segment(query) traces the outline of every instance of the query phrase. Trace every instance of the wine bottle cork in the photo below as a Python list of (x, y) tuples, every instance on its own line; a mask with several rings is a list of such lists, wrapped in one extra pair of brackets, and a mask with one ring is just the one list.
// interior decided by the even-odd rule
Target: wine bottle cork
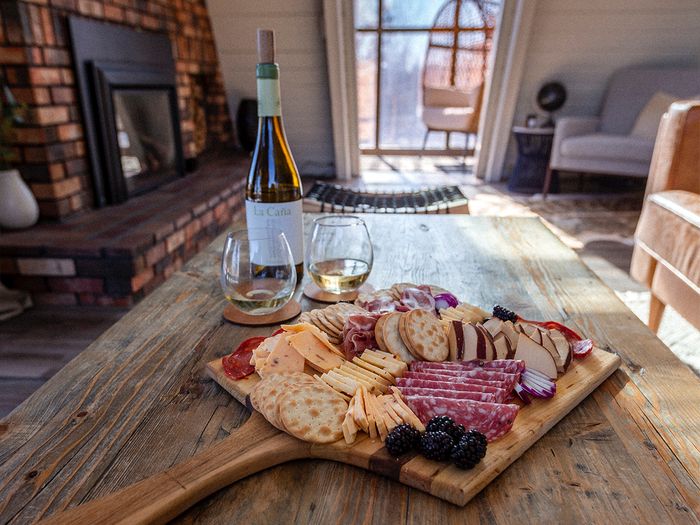
[(275, 62), (274, 31), (275, 30), (267, 29), (257, 29), (257, 41), (258, 63), (267, 63), (271, 64)]

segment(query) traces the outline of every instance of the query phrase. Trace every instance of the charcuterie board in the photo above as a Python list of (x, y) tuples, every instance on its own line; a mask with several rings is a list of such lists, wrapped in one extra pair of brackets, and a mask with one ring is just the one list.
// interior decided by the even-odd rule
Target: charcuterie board
[[(182, 463), (113, 494), (57, 515), (55, 523), (94, 523), (126, 510), (132, 523), (165, 522), (208, 495), (247, 476), (285, 462), (308, 458), (325, 459), (353, 465), (392, 479), (463, 507), (618, 368), (620, 357), (600, 349), (565, 326), (552, 321), (529, 321), (500, 306), (494, 306), (493, 316), (438, 287), (397, 283), (389, 289), (368, 293), (353, 304), (340, 303), (303, 313), (294, 325), (283, 325), (270, 336), (245, 339), (232, 354), (206, 363), (206, 374), (253, 413), (247, 422), (222, 441)], [(434, 426), (443, 424), (463, 434), (457, 439)]]
[[(437, 463), (416, 455), (397, 459), (390, 456), (379, 439), (359, 438), (353, 445), (346, 445), (344, 441), (322, 445), (305, 443), (274, 429), (279, 434), (306, 448), (290, 447), (288, 458), (282, 451), (278, 451), (274, 463), (262, 465), (259, 469), (249, 471), (248, 475), (267, 467), (303, 457), (328, 459), (354, 465), (391, 478), (455, 504), (463, 506), (517, 459), (542, 436), (584, 399), (620, 366), (620, 356), (595, 348), (586, 359), (574, 362), (568, 371), (557, 382), (557, 394), (551, 399), (537, 401), (522, 407), (512, 428), (506, 435), (489, 445), (488, 454), (474, 469), (466, 471), (445, 463)], [(260, 378), (254, 374), (236, 382), (225, 375), (220, 358), (207, 364), (207, 373), (223, 388), (241, 403), (247, 404), (248, 395)], [(256, 424), (269, 430), (274, 428), (261, 417), (255, 417)]]

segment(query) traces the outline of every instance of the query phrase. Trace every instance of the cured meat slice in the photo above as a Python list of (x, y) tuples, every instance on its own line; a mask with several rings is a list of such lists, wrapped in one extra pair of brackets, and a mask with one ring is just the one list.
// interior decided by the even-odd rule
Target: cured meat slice
[(415, 361), (410, 364), (410, 370), (423, 371), (443, 369), (450, 370), (478, 369), (480, 368), (500, 371), (508, 373), (522, 373), (525, 369), (525, 362), (521, 360), (502, 359), (502, 360), (484, 361), (480, 360), (468, 361), (433, 362), (423, 361)]
[(354, 357), (360, 355), (368, 348), (378, 348), (374, 334), (374, 330), (379, 314), (369, 314), (367, 315), (351, 315), (346, 319), (343, 330), (343, 340), (342, 345), (345, 356), (349, 361)]
[(431, 312), (435, 312), (435, 301), (427, 286), (427, 290), (421, 289), (420, 287), (412, 288), (409, 287), (403, 290), (401, 294), (401, 303), (405, 306), (411, 309), (423, 309)]
[(484, 393), (493, 393), (497, 402), (502, 402), (510, 397), (510, 392), (503, 388), (486, 385), (479, 385), (472, 383), (457, 383), (453, 381), (448, 381), (428, 380), (402, 377), (397, 379), (396, 383), (399, 388), (408, 387), (428, 388), (430, 389), (479, 392)]
[(471, 391), (448, 390), (444, 389), (436, 389), (416, 387), (403, 387), (399, 389), (404, 396), (413, 395), (442, 397), (456, 399), (469, 399), (477, 401), (488, 402), (494, 403), (498, 402), (496, 395), (492, 393)]
[(432, 380), (457, 383), (470, 383), (482, 386), (491, 386), (501, 388), (507, 390), (509, 389), (508, 384), (501, 381), (493, 381), (469, 377), (458, 377), (446, 374), (436, 374), (424, 372), (412, 372), (410, 371), (405, 373), (403, 377), (410, 378)]
[(477, 369), (452, 370), (448, 369), (437, 369), (435, 370), (427, 370), (423, 372), (411, 372), (414, 373), (424, 373), (448, 376), (457, 380), (471, 379), (475, 379), (498, 382), (502, 383), (506, 389), (513, 389), (519, 378), (519, 374), (511, 374), (495, 370)]
[(225, 374), (229, 377), (235, 380), (241, 379), (251, 374), (255, 371), (255, 367), (250, 364), (253, 351), (267, 338), (258, 336), (247, 339), (240, 344), (233, 353), (222, 358), (222, 364)]
[(488, 441), (493, 441), (502, 436), (511, 429), (519, 409), (518, 405), (510, 404), (487, 403), (465, 399), (456, 399), (428, 396), (406, 395), (406, 402), (422, 422), (426, 423), (433, 417), (446, 415), (452, 418), (456, 423), (461, 424), (467, 429), (475, 429), (485, 435)]

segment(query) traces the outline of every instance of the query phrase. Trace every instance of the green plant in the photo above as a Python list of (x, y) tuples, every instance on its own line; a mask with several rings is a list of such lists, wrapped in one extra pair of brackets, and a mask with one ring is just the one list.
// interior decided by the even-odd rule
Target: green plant
[(16, 101), (9, 87), (5, 82), (2, 82), (2, 91), (0, 95), (0, 169), (4, 170), (9, 168), (11, 163), (15, 158), (15, 153), (11, 147), (11, 143), (14, 135), (14, 130), (15, 126), (24, 124), (24, 117), (26, 106)]

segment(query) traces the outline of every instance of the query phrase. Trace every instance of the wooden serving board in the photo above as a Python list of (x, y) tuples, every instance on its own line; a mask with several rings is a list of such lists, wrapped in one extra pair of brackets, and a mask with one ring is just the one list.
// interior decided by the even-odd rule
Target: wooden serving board
[[(348, 445), (342, 440), (332, 444), (321, 445), (304, 442), (276, 429), (256, 412), (236, 431), (210, 448), (169, 469), (114, 493), (52, 516), (44, 523), (65, 524), (121, 523), (138, 524), (165, 523), (199, 501), (220, 489), (254, 473), (296, 459), (317, 458), (343, 462), (383, 475), (457, 505), (463, 506), (520, 456), (619, 367), (621, 360), (619, 356), (595, 348), (586, 359), (574, 362), (568, 372), (558, 379), (556, 396), (548, 400), (536, 400), (522, 407), (511, 430), (503, 437), (488, 445), (487, 455), (474, 469), (465, 471), (447, 463), (431, 461), (416, 455), (396, 459), (389, 455), (380, 440), (359, 435), (355, 443)], [(260, 378), (254, 374), (236, 382), (223, 373), (221, 358), (207, 363), (207, 373), (228, 392), (249, 408), (248, 395)]]
[[(488, 445), (487, 455), (474, 469), (466, 471), (449, 464), (431, 461), (417, 455), (405, 458), (396, 459), (390, 456), (379, 439), (372, 440), (361, 432), (356, 442), (348, 446), (343, 440), (329, 445), (309, 445), (309, 457), (339, 461), (361, 467), (386, 476), (455, 504), (463, 506), (503, 471), (595, 389), (620, 366), (620, 356), (595, 348), (584, 360), (574, 360), (569, 370), (557, 380), (557, 393), (553, 398), (546, 400), (535, 399), (531, 404), (522, 406), (511, 430), (503, 437)], [(260, 378), (255, 374), (236, 382), (225, 375), (220, 359), (207, 363), (207, 373), (232, 396), (252, 410), (247, 397)]]

